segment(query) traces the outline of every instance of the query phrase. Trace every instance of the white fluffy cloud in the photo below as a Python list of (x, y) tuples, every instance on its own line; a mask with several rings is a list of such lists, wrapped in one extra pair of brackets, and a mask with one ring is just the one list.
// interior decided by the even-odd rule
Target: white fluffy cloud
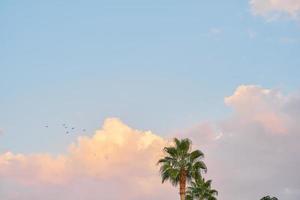
[(298, 18), (300, 15), (300, 0), (250, 0), (250, 3), (252, 11), (255, 15), (259, 15), (265, 17), (269, 19), (275, 19), (279, 17), (286, 16), (288, 16), (294, 18)]

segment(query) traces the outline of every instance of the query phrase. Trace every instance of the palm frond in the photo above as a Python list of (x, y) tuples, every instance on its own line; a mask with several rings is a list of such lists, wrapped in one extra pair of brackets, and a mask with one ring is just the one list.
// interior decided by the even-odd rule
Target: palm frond
[(204, 158), (204, 154), (199, 150), (194, 150), (194, 151), (190, 153), (190, 157), (191, 161), (193, 161), (197, 159), (201, 159)]

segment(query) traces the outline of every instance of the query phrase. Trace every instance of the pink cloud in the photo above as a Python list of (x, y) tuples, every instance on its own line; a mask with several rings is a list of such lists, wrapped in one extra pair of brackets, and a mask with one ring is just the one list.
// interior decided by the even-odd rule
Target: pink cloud
[[(30, 192), (24, 191), (24, 196), (28, 195), (28, 199), (36, 199), (45, 193), (50, 193), (44, 188), (58, 187), (67, 188), (71, 185), (74, 189), (78, 184), (82, 186), (82, 191), (81, 196), (89, 196), (86, 186), (79, 183), (87, 182), (88, 187), (94, 187), (95, 184), (102, 185), (99, 189), (103, 193), (110, 191), (114, 188), (119, 194), (113, 194), (114, 198), (133, 199), (142, 197), (142, 195), (154, 196), (168, 196), (165, 191), (169, 191), (171, 187), (166, 185), (161, 186), (161, 183), (156, 162), (162, 154), (162, 149), (167, 143), (164, 139), (148, 131), (141, 131), (133, 129), (129, 127), (117, 119), (107, 119), (104, 124), (101, 130), (96, 131), (92, 137), (79, 137), (76, 143), (70, 145), (68, 152), (64, 155), (54, 156), (46, 154), (34, 154), (30, 155), (7, 153), (0, 155), (0, 178), (9, 182), (13, 182), (21, 187), (31, 187)], [(62, 195), (61, 199), (65, 199), (68, 194)], [(109, 193), (103, 196), (109, 197)], [(95, 195), (100, 198), (99, 194)], [(42, 194), (38, 193), (44, 191)]]
[[(67, 153), (55, 156), (48, 154), (15, 154), (8, 152), (0, 155), (0, 199), (11, 200), (19, 199), (26, 200), (61, 200), (65, 199), (80, 200), (84, 199), (91, 200), (101, 199), (110, 200), (122, 199), (127, 200), (133, 200), (174, 199), (178, 198), (178, 191), (169, 184), (162, 185), (156, 164), (157, 159), (162, 155), (162, 149), (169, 141), (149, 131), (142, 131), (133, 129), (117, 119), (107, 119), (100, 130), (90, 137), (84, 136), (79, 138), (68, 147)], [(219, 191), (220, 199), (226, 200), (239, 199), (247, 200), (258, 199), (266, 194), (271, 194), (285, 200), (298, 200), (300, 196), (300, 178), (297, 173), (300, 162), (299, 154), (300, 128), (299, 124), (300, 114), (300, 94), (284, 95), (279, 90), (267, 89), (253, 85), (243, 85), (236, 88), (233, 94), (224, 99), (226, 105), (232, 107), (232, 115), (217, 122), (205, 122), (182, 131), (185, 134), (177, 136), (192, 138), (194, 146), (202, 150), (205, 154), (205, 161), (208, 167), (207, 179), (213, 179), (213, 187)]]
[(279, 17), (286, 16), (288, 16), (292, 18), (298, 18), (300, 13), (300, 0), (250, 0), (250, 3), (252, 11), (255, 15), (259, 15), (267, 18), (268, 19), (275, 19)]
[(261, 87), (253, 85), (242, 85), (237, 88), (233, 95), (225, 98), (225, 104), (233, 108), (236, 120), (242, 122), (245, 126), (249, 125), (254, 124), (260, 125), (266, 132), (278, 134), (284, 134), (288, 132), (288, 128), (287, 126), (288, 120), (288, 116), (284, 113), (283, 108), (286, 103), (287, 98), (282, 95), (279, 91), (275, 90), (265, 89)]
[[(254, 85), (242, 85), (237, 87), (233, 94), (224, 99), (226, 105), (230, 106), (233, 112), (229, 116), (218, 122), (214, 122), (209, 123), (212, 128), (208, 129), (202, 126), (198, 126), (198, 130), (194, 129), (191, 135), (195, 144), (205, 152), (208, 169), (207, 177), (213, 180), (213, 185), (219, 192), (220, 199), (228, 200), (235, 199), (241, 199), (245, 200), (260, 199), (263, 195), (270, 194), (276, 196), (280, 199), (291, 200), (296, 200), (300, 198), (299, 176), (296, 172), (300, 163), (299, 151), (300, 131), (299, 121), (300, 117), (300, 94), (294, 94), (284, 95), (279, 90), (273, 89), (267, 89)], [(221, 132), (222, 136), (216, 141), (212, 137), (202, 136), (205, 129), (209, 136), (215, 135)], [(205, 138), (205, 144), (203, 144), (203, 138)]]

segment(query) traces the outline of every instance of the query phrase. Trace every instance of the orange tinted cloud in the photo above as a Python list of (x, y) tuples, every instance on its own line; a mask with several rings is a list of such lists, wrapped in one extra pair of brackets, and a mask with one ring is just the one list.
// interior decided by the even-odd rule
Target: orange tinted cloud
[(19, 154), (15, 154), (8, 152), (0, 155), (0, 176), (6, 178), (10, 179), (14, 179), (25, 184), (34, 184), (40, 182), (46, 182), (56, 184), (63, 182), (65, 180), (66, 158), (61, 156), (54, 157), (48, 154), (39, 154), (27, 155)]
[[(102, 128), (96, 131), (92, 137), (84, 136), (78, 138), (77, 142), (70, 145), (66, 154), (57, 156), (53, 156), (48, 154), (34, 154), (30, 155), (16, 154), (9, 152), (0, 155), (0, 176), (3, 179), (27, 186), (44, 184), (49, 185), (60, 185), (64, 187), (81, 179), (87, 179), (102, 183), (113, 184), (116, 188), (119, 183), (123, 183), (122, 190), (120, 190), (120, 195), (126, 197), (138, 195), (145, 193), (152, 193), (159, 187), (161, 187), (161, 183), (156, 162), (162, 154), (162, 149), (167, 143), (164, 139), (156, 135), (149, 131), (141, 131), (130, 128), (119, 120), (119, 119), (106, 119)], [(108, 188), (103, 187), (98, 190), (112, 190), (111, 186)]]
[[(76, 170), (80, 171), (80, 173), (101, 178), (108, 178), (112, 176), (117, 176), (126, 173), (130, 175), (133, 171), (135, 175), (141, 174), (142, 175), (156, 172), (156, 164), (157, 159), (162, 152), (162, 149), (166, 142), (160, 137), (148, 131), (144, 132), (133, 129), (127, 126), (117, 119), (107, 119), (104, 124), (102, 129), (97, 131), (93, 137), (80, 137), (76, 143), (70, 146), (69, 151), (69, 156), (70, 162), (76, 163)], [(139, 162), (139, 160), (143, 160), (143, 162)]]
[[(162, 153), (162, 148), (169, 142), (161, 137), (149, 131), (136, 130), (126, 125), (117, 119), (107, 119), (100, 130), (90, 137), (84, 136), (80, 137), (68, 147), (67, 153), (56, 156), (48, 154), (34, 154), (30, 155), (7, 153), (0, 155), (0, 199), (11, 200), (55, 200), (61, 200), (65, 199), (80, 200), (84, 199), (93, 200), (115, 200), (119, 199), (132, 200), (174, 199), (178, 198), (178, 191), (169, 184), (161, 184), (156, 162)], [(299, 199), (299, 177), (295, 172), (300, 164), (299, 153), (300, 128), (298, 120), (300, 116), (300, 95), (284, 95), (277, 90), (264, 88), (253, 85), (243, 85), (238, 87), (232, 95), (225, 98), (225, 103), (233, 109), (233, 115), (218, 122), (207, 122), (181, 132), (186, 133), (183, 137), (189, 137), (193, 139), (194, 145), (205, 153), (205, 162), (209, 168), (207, 177), (213, 180), (213, 186), (219, 191), (219, 195), (223, 200), (240, 199), (256, 199), (262, 196), (262, 192), (268, 191), (282, 199), (293, 200)], [(258, 187), (248, 187), (254, 184)]]

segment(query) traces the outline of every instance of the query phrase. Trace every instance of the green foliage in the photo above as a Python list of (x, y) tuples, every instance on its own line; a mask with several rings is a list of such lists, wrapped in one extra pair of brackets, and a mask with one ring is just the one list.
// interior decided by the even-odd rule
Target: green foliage
[[(196, 150), (192, 151), (191, 146), (191, 142), (188, 138), (180, 140), (174, 137), (174, 146), (164, 147), (165, 156), (157, 162), (160, 167), (160, 172), (163, 184), (166, 181), (170, 181), (173, 186), (180, 184), (180, 188), (181, 199), (190, 200), (217, 200), (218, 191), (211, 188), (211, 180), (206, 181), (202, 176), (201, 173), (207, 171), (207, 168), (205, 164), (202, 160), (204, 158), (204, 154), (200, 150)], [(279, 200), (275, 197), (265, 196), (259, 200)], [(186, 192), (185, 184), (186, 180), (190, 184)], [(181, 192), (181, 190), (182, 189), (185, 191)], [(184, 179), (181, 178), (184, 177)], [(184, 182), (184, 184), (181, 183)]]
[(189, 187), (188, 188), (186, 198), (186, 200), (217, 200), (216, 196), (218, 195), (218, 192), (210, 187), (212, 182), (211, 180), (205, 181), (206, 180), (203, 178), (198, 179), (194, 180), (196, 181), (191, 182), (191, 186)]
[(261, 200), (278, 200), (278, 198), (274, 197), (266, 196), (260, 199)]
[(204, 154), (200, 150), (196, 150), (192, 151), (191, 148), (191, 141), (188, 139), (184, 139), (180, 140), (174, 137), (174, 142), (175, 146), (165, 147), (164, 150), (166, 156), (158, 161), (158, 163), (160, 166), (160, 171), (162, 179), (162, 184), (166, 181), (171, 181), (172, 185), (177, 186), (180, 181), (180, 176), (183, 172), (187, 181), (190, 182), (194, 179), (198, 179), (202, 177), (200, 172), (206, 172), (207, 169), (205, 163), (201, 160), (204, 158)]

